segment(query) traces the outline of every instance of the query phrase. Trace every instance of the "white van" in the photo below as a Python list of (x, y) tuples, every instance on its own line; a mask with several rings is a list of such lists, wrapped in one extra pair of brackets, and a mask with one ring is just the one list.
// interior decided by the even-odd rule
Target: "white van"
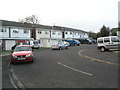
[(40, 45), (39, 41), (37, 40), (32, 40), (31, 42), (30, 40), (30, 45), (32, 48), (39, 49)]
[(103, 52), (107, 50), (114, 49), (120, 50), (120, 41), (117, 36), (109, 36), (105, 37), (101, 37), (97, 39), (97, 48), (100, 49), (101, 52)]

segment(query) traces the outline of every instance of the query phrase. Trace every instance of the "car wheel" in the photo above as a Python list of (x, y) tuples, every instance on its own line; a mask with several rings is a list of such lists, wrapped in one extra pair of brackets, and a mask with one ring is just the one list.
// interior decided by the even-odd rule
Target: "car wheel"
[(36, 48), (39, 49), (39, 48), (40, 47)]
[(33, 61), (32, 59), (31, 63), (35, 62)]
[(14, 65), (17, 63), (12, 61), (11, 63)]
[(68, 49), (68, 47), (65, 48)]
[(103, 47), (101, 47), (100, 50), (101, 52), (105, 52), (106, 49)]
[(59, 50), (62, 50), (62, 47), (60, 47)]

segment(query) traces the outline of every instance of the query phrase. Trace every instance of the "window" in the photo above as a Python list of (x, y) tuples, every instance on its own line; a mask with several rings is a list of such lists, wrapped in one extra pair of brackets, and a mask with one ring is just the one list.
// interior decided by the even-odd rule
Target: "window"
[(37, 32), (40, 34), (42, 34), (42, 32), (40, 31)]
[(56, 32), (52, 32), (53, 36), (55, 33)]
[(104, 42), (110, 42), (110, 39), (108, 38), (104, 38)]
[(0, 31), (1, 32), (7, 32), (6, 28), (2, 28)]
[(17, 30), (13, 30), (13, 33), (19, 33), (19, 31)]
[(72, 34), (72, 32), (69, 33)]
[(3, 28), (2, 30), (1, 28), (1, 32), (4, 32)]
[(58, 31), (58, 35), (61, 35), (60, 31), (59, 33)]
[(99, 39), (98, 42), (99, 43), (103, 43), (103, 39)]
[(29, 30), (26, 30), (25, 28), (24, 33), (29, 33)]
[(45, 33), (46, 34), (48, 34), (47, 30)]
[(111, 39), (112, 42), (119, 42), (119, 40), (117, 38), (113, 37)]

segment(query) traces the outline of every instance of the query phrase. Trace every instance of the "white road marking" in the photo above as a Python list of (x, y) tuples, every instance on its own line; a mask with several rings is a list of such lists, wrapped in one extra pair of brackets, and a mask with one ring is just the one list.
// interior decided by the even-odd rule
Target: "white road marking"
[(70, 69), (81, 73), (84, 74), (91, 76), (94, 76), (92, 74), (82, 71), (79, 70), (68, 66), (59, 62), (56, 63)]
[(86, 58), (91, 61), (102, 63), (108, 64), (111, 65), (120, 66), (119, 64), (117, 64), (110, 62), (98, 59), (87, 56), (81, 53), (82, 52), (85, 50), (80, 50), (78, 53), (79, 56)]

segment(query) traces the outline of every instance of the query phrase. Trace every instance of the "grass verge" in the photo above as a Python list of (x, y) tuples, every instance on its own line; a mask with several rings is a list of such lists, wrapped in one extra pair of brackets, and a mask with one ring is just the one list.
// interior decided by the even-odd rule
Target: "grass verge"
[(10, 54), (12, 52), (10, 51), (2, 51), (2, 55), (6, 54)]
[(39, 50), (46, 50), (52, 48), (50, 47), (40, 47)]

